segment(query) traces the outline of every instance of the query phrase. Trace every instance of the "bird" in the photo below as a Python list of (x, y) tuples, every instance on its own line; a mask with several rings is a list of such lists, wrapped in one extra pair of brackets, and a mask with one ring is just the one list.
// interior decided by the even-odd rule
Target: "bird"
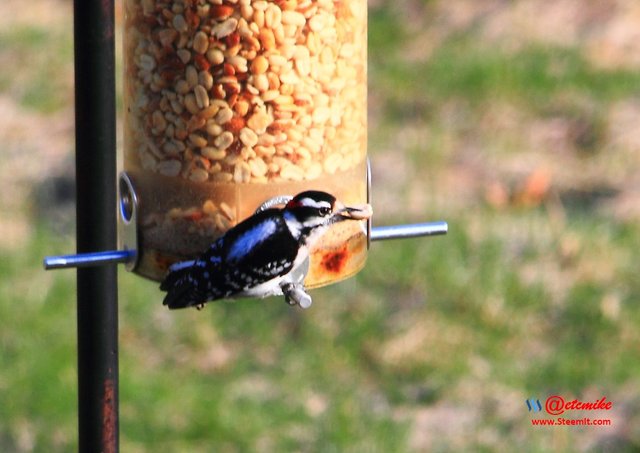
[(170, 267), (159, 288), (167, 293), (162, 303), (170, 309), (191, 307), (202, 308), (206, 302), (222, 299), (233, 299), (243, 297), (253, 297), (262, 298), (270, 296), (284, 295), (287, 303), (307, 308), (313, 302), (302, 284), (308, 268), (309, 250), (330, 226), (343, 221), (368, 219), (372, 213), (371, 205), (347, 207), (328, 192), (316, 190), (307, 190), (296, 195), (282, 207), (273, 207), (257, 212), (230, 229), (212, 243), (206, 251), (195, 260), (177, 262)]

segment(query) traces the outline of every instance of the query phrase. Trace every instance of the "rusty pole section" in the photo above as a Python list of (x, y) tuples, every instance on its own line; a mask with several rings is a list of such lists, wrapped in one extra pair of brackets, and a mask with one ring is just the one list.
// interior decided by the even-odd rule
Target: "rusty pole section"
[[(77, 253), (113, 250), (117, 249), (116, 200), (115, 62), (114, 25), (114, 0), (74, 0), (75, 94), (76, 140)], [(117, 304), (117, 264), (111, 264), (77, 269), (78, 382), (78, 405), (79, 451), (112, 453), (119, 451), (118, 398), (118, 327)]]

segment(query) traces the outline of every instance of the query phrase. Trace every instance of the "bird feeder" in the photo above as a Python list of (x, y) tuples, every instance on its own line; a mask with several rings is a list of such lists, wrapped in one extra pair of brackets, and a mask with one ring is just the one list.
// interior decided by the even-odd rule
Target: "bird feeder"
[[(161, 281), (170, 263), (195, 257), (232, 226), (253, 214), (259, 206), (271, 199), (312, 189), (328, 191), (346, 204), (364, 204), (367, 198), (366, 173), (367, 124), (366, 97), (366, 35), (367, 1), (277, 1), (197, 2), (191, 1), (161, 2), (125, 0), (124, 65), (124, 172), (120, 186), (127, 198), (137, 200), (137, 244), (122, 244), (139, 251), (134, 272)], [(313, 250), (305, 286), (316, 287), (351, 276), (364, 266), (367, 253), (367, 233), (363, 222), (346, 222), (334, 226)]]

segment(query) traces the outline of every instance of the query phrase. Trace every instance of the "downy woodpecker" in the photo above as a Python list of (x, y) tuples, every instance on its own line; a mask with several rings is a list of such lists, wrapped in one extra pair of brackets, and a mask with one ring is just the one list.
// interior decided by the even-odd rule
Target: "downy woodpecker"
[(307, 263), (310, 248), (331, 224), (347, 220), (361, 220), (371, 217), (371, 208), (368, 204), (361, 207), (346, 207), (329, 193), (318, 191), (305, 191), (295, 196), (282, 208), (271, 208), (257, 213), (238, 224), (216, 240), (204, 254), (194, 261), (186, 261), (173, 264), (159, 289), (168, 292), (163, 303), (171, 309), (195, 306), (200, 308), (206, 302), (221, 299), (232, 299), (238, 297), (264, 297), (284, 294), (287, 302), (291, 304), (298, 304), (305, 308), (311, 304), (311, 297), (306, 293), (301, 280), (306, 271), (299, 272)]

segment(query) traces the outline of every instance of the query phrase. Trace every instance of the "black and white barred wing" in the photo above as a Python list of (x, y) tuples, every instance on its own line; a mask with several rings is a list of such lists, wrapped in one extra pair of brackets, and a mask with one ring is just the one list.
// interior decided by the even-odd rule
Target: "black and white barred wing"
[(259, 297), (263, 294), (252, 293), (251, 289), (278, 279), (291, 271), (299, 251), (297, 243), (291, 236), (282, 218), (268, 218), (254, 226), (251, 231), (241, 232), (225, 245), (225, 286), (237, 294), (250, 292), (250, 295)]
[(265, 212), (249, 223), (241, 223), (220, 238), (197, 260), (178, 263), (170, 267), (168, 275), (162, 283), (160, 289), (168, 292), (163, 303), (171, 309), (198, 306), (209, 301), (243, 295), (257, 296), (270, 295), (251, 291), (258, 287), (265, 287), (265, 283), (276, 280), (291, 271), (299, 249), (292, 237), (288, 237), (284, 241), (282, 232), (288, 235), (283, 219), (269, 215)]
[(169, 268), (169, 272), (161, 284), (160, 289), (168, 292), (162, 303), (172, 309), (182, 308), (200, 305), (208, 301), (220, 298), (224, 295), (222, 288), (218, 289), (215, 281), (222, 282), (222, 260), (221, 255), (224, 238), (218, 238), (201, 257), (194, 261), (188, 261), (176, 263)]

